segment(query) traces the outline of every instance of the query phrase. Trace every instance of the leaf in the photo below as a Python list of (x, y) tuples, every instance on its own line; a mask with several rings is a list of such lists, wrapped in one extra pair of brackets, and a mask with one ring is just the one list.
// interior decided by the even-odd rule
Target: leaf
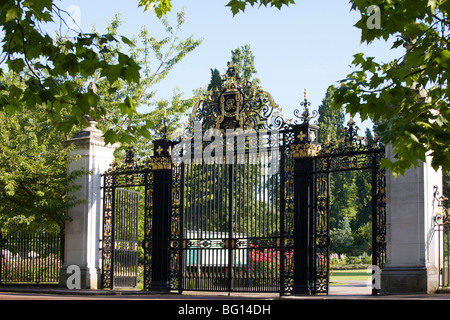
[(138, 6), (144, 8), (144, 11), (148, 11), (152, 10), (155, 4), (155, 0), (140, 0)]
[(132, 100), (128, 95), (124, 100), (124, 102), (119, 104), (119, 108), (120, 108), (122, 114), (127, 115), (130, 117), (136, 112), (136, 108)]
[(103, 68), (101, 74), (102, 78), (105, 75), (109, 83), (111, 83), (111, 84), (117, 81), (121, 73), (122, 67), (119, 65), (112, 65)]
[(358, 53), (354, 55), (353, 54), (354, 60), (353, 59), (352, 64), (357, 65), (361, 65), (365, 62), (364, 55), (363, 53)]
[(117, 142), (119, 137), (112, 129), (108, 129), (103, 135), (104, 139), (106, 145), (111, 144), (111, 145)]
[(444, 67), (447, 67), (449, 63), (450, 59), (450, 51), (448, 50), (443, 50), (441, 53), (441, 62)]
[(14, 6), (10, 8), (9, 8), (6, 13), (6, 22), (8, 22), (19, 18), (20, 16), (20, 11), (21, 11), (19, 7), (18, 6)]
[(121, 38), (123, 42), (131, 47), (135, 47), (134, 43), (126, 37), (125, 36), (121, 36)]
[(230, 7), (234, 17), (239, 11), (245, 11), (246, 4), (245, 1), (236, 0), (232, 0), (225, 6)]
[(150, 132), (147, 128), (143, 127), (139, 127), (137, 130), (137, 133), (141, 136), (147, 139), (151, 139), (152, 138)]

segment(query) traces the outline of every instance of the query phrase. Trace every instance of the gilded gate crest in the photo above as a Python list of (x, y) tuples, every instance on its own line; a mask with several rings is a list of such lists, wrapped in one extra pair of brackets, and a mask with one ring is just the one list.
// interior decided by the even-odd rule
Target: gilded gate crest
[(269, 118), (278, 114), (279, 107), (274, 101), (271, 95), (262, 88), (251, 83), (243, 81), (234, 64), (230, 63), (227, 70), (222, 79), (223, 85), (222, 89), (211, 90), (207, 92), (204, 98), (195, 105), (189, 122), (189, 127), (193, 129), (193, 121), (202, 122), (202, 130), (217, 129), (224, 131), (227, 129), (268, 129), (269, 127), (267, 123)]

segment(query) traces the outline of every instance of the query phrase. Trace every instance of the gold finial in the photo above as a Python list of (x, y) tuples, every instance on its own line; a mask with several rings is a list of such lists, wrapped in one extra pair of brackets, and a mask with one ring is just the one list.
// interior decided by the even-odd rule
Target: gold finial
[(355, 120), (354, 122), (352, 115), (350, 115), (349, 119), (349, 123), (348, 121), (347, 125), (352, 126), (356, 125), (355, 124)]
[(304, 99), (306, 102), (307, 98), (307, 90), (305, 87), (304, 92)]

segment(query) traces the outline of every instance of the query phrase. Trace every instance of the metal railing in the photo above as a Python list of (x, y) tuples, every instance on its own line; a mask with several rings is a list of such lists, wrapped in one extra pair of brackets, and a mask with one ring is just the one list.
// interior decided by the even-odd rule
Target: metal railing
[(23, 233), (3, 234), (0, 232), (0, 249), (1, 254), (0, 265), (0, 284), (33, 284), (58, 283), (60, 270), (62, 266), (63, 248), (61, 235), (58, 233), (47, 233), (43, 232), (35, 233)]

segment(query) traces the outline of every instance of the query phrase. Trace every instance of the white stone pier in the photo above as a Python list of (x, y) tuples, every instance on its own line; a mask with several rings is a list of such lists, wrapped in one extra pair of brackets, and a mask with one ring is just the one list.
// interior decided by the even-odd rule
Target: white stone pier
[(64, 143), (74, 145), (71, 155), (80, 155), (79, 159), (68, 165), (68, 172), (83, 169), (90, 172), (77, 180), (76, 184), (82, 187), (72, 195), (85, 202), (69, 209), (68, 214), (71, 220), (66, 222), (65, 231), (65, 242), (63, 267), (60, 273), (59, 286), (73, 288), (76, 283), (73, 277), (75, 269), (80, 271), (79, 285), (80, 289), (100, 289), (101, 265), (101, 244), (98, 240), (102, 238), (102, 193), (101, 186), (102, 180), (101, 176), (109, 167), (113, 160), (113, 153), (116, 146), (105, 146), (101, 131), (95, 128), (95, 122), (92, 121), (90, 127), (84, 129), (73, 138)]
[[(386, 180), (387, 248), (387, 260), (381, 274), (381, 294), (432, 293), (438, 289), (439, 284), (438, 259), (438, 241), (439, 233), (434, 232), (434, 206), (433, 187), (437, 186), (442, 192), (442, 172), (434, 170), (429, 163), (421, 163), (420, 167), (407, 170), (404, 176), (393, 177), (391, 173), (387, 172)], [(386, 147), (386, 156), (393, 160), (392, 149), (390, 145)]]

